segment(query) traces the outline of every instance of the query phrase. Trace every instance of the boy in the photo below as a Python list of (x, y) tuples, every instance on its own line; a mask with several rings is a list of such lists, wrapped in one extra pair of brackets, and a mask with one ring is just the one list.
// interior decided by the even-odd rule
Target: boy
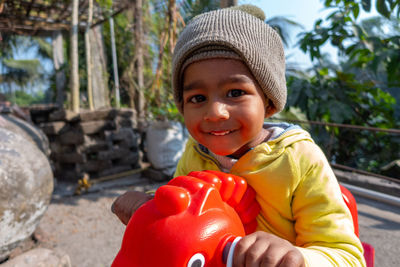
[[(282, 110), (286, 101), (285, 62), (282, 43), (277, 33), (260, 18), (239, 9), (230, 8), (205, 13), (194, 18), (182, 32), (175, 48), (173, 60), (173, 84), (175, 103), (184, 117), (186, 126), (191, 135), (183, 155), (178, 164), (175, 176), (186, 175), (191, 171), (212, 170), (222, 170), (245, 178), (256, 192), (261, 211), (257, 219), (258, 231), (242, 238), (237, 245), (234, 255), (234, 266), (365, 266), (361, 243), (354, 233), (351, 216), (342, 198), (338, 183), (323, 153), (306, 132), (297, 126), (284, 123), (280, 124), (263, 123), (265, 119)], [(122, 221), (127, 223), (133, 211), (151, 197), (139, 192), (128, 192), (115, 201), (112, 209)]]

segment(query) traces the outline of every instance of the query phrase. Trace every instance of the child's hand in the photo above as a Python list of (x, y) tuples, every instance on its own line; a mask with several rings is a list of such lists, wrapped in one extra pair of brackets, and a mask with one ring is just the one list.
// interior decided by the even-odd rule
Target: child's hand
[(246, 236), (241, 239), (236, 246), (233, 258), (233, 266), (236, 267), (256, 267), (260, 266), (265, 267), (304, 267), (305, 265), (303, 257), (299, 250), (294, 247), (291, 243), (272, 234), (261, 231), (256, 232)]
[(127, 225), (131, 217), (136, 210), (142, 205), (153, 197), (145, 193), (137, 191), (128, 191), (118, 197), (114, 202), (111, 207), (111, 211), (121, 220), (121, 222)]

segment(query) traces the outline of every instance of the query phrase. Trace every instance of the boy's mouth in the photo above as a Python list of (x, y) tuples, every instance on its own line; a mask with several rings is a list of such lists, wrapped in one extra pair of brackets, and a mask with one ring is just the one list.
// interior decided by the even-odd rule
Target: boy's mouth
[(213, 131), (209, 132), (209, 134), (217, 136), (224, 136), (229, 134), (233, 132), (234, 131), (229, 130), (226, 130), (222, 131)]

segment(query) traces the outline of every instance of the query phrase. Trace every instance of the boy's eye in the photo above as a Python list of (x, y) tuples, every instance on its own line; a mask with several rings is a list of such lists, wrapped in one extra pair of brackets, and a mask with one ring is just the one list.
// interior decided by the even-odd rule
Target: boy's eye
[(232, 89), (234, 90), (230, 90), (227, 95), (229, 97), (237, 97), (241, 96), (245, 94), (245, 91), (238, 89)]
[(189, 98), (189, 102), (194, 103), (199, 103), (205, 101), (206, 99), (204, 95), (196, 95), (194, 96), (193, 96)]

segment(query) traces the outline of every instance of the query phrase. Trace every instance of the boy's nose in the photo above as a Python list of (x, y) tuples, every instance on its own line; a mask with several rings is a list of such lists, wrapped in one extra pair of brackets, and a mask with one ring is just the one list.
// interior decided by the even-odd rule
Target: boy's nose
[(204, 119), (210, 121), (227, 120), (229, 117), (229, 113), (227, 105), (224, 103), (219, 101), (215, 101), (210, 103), (206, 113)]

